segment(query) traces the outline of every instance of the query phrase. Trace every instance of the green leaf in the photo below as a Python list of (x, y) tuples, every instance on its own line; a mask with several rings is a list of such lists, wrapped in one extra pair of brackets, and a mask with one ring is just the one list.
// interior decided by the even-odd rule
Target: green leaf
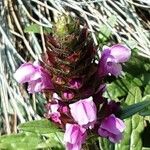
[(150, 116), (150, 106), (147, 111), (144, 111), (139, 114), (142, 116)]
[(150, 101), (145, 101), (143, 102), (139, 102), (139, 103), (128, 106), (122, 110), (120, 117), (121, 119), (125, 119), (137, 113), (148, 106), (146, 105), (149, 105), (150, 103)]
[(49, 147), (54, 148), (52, 149), (64, 150), (64, 146), (62, 145), (64, 145), (63, 140), (64, 133), (60, 132), (55, 132), (57, 133), (50, 133), (45, 136), (48, 138), (45, 142), (44, 142), (38, 145), (38, 148)]
[(149, 105), (150, 105), (150, 100), (146, 100), (146, 101), (141, 102), (128, 106), (124, 108), (123, 108), (121, 113), (120, 118), (123, 119), (127, 118), (139, 112), (145, 108)]
[[(134, 112), (130, 112), (130, 116), (132, 114), (133, 116), (124, 120), (126, 127), (124, 134), (124, 137), (120, 144), (116, 144), (115, 146), (115, 150), (140, 150), (142, 149), (142, 145), (141, 134), (144, 129), (144, 118), (141, 116), (137, 114), (133, 115), (135, 112), (134, 110)], [(137, 106), (139, 110), (142, 108), (139, 109), (140, 106), (138, 104), (139, 102), (141, 106), (142, 105), (143, 109), (145, 106), (145, 102), (144, 103), (140, 102), (142, 100), (141, 91), (139, 87), (132, 87), (129, 92), (125, 102), (128, 105), (132, 105), (132, 108), (130, 107), (124, 109), (125, 114), (127, 114), (127, 110), (130, 111), (131, 109), (135, 110)], [(127, 117), (127, 115), (123, 115), (122, 119), (123, 118)], [(149, 101), (145, 101), (147, 102), (149, 103)], [(135, 104), (137, 105), (134, 105)]]
[(104, 138), (99, 138), (99, 146), (101, 150), (114, 150), (114, 144), (109, 141), (108, 139)]
[[(147, 105), (145, 109), (139, 112), (140, 115), (143, 116), (150, 116), (150, 104), (147, 103)], [(150, 95), (148, 95), (144, 97), (143, 100), (144, 101), (150, 101)]]
[[(34, 33), (40, 33), (41, 29), (40, 30), (41, 27), (37, 24), (32, 24), (30, 25), (26, 27), (25, 26), (24, 32), (27, 33), (31, 32)], [(43, 27), (43, 32), (46, 33), (51, 33), (51, 28), (45, 27)]]
[(18, 133), (20, 134), (16, 134), (1, 136), (0, 139), (0, 149), (13, 150), (22, 150), (37, 149), (38, 144), (42, 142), (43, 141), (40, 136), (36, 135), (38, 134), (26, 133), (27, 134), (23, 133)]
[(127, 73), (126, 74), (124, 77), (125, 78), (119, 78), (111, 83), (109, 84), (107, 84), (107, 92), (105, 92), (103, 96), (107, 98), (116, 99), (117, 99), (124, 96), (128, 94), (130, 88), (134, 86), (141, 86), (143, 85), (140, 79), (138, 78), (136, 78), (131, 75)]
[[(123, 71), (125, 71), (129, 73), (134, 77), (136, 77), (143, 80), (144, 82), (145, 80), (145, 84), (149, 84), (147, 83), (150, 82), (150, 66), (149, 59), (141, 57), (141, 56), (134, 52), (132, 52), (132, 56), (128, 62), (123, 66)], [(140, 77), (143, 76), (142, 78)]]
[(22, 133), (9, 135), (1, 136), (0, 139), (0, 149), (11, 150), (23, 150), (40, 149), (45, 149), (50, 148), (60, 150), (64, 150), (63, 142), (63, 133), (59, 132), (57, 134), (57, 132), (55, 133), (51, 133), (47, 135), (45, 139), (45, 137), (38, 134), (28, 133)]
[[(100, 26), (100, 32), (98, 36), (98, 37), (100, 41), (100, 42), (105, 43), (111, 35), (112, 32), (110, 28), (107, 27), (109, 26), (107, 26), (103, 24), (103, 25)], [(116, 24), (117, 20), (116, 16), (112, 15), (108, 18), (107, 23), (113, 28)]]
[(148, 147), (143, 147), (142, 150), (150, 150), (150, 148)]
[(106, 92), (102, 95), (107, 98), (116, 99), (120, 97), (125, 96), (128, 92), (130, 90), (128, 90), (130, 86), (130, 84), (131, 84), (129, 80), (126, 80), (126, 78), (122, 79), (120, 78), (116, 80), (109, 84), (107, 84), (107, 92)]
[(30, 132), (38, 133), (40, 134), (44, 134), (51, 133), (60, 132), (60, 129), (54, 124), (48, 120), (46, 119), (42, 119), (44, 120), (38, 120), (32, 121), (25, 123), (24, 123), (20, 125), (19, 124), (19, 129), (23, 131)]
[(144, 92), (144, 96), (149, 95), (150, 95), (150, 84), (149, 84), (147, 85), (146, 86)]
[(51, 148), (54, 150), (64, 150), (63, 141), (63, 133), (59, 131), (61, 130), (55, 126), (57, 125), (55, 125), (48, 120), (44, 119), (42, 120), (38, 120), (29, 122), (19, 125), (19, 129), (23, 132), (22, 133), (14, 134), (6, 136), (1, 136), (0, 139), (0, 149), (13, 150), (21, 150), (38, 149), (44, 149)]

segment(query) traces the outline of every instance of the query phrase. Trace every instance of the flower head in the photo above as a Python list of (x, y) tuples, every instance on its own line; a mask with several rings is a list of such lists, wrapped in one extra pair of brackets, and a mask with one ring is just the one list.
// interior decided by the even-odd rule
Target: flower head
[(69, 105), (71, 114), (76, 122), (80, 125), (86, 127), (86, 128), (90, 127), (91, 128), (93, 127), (95, 123), (97, 118), (96, 114), (97, 112), (95, 103), (93, 101), (92, 97), (89, 97), (89, 98), (81, 100)]
[(82, 143), (84, 143), (87, 135), (86, 133), (86, 129), (77, 124), (71, 124), (67, 123), (66, 126), (66, 128), (64, 136), (64, 142), (65, 140), (67, 150), (81, 150)]
[(106, 118), (102, 121), (100, 126), (98, 130), (99, 135), (101, 135), (103, 137), (108, 137), (111, 142), (115, 143), (119, 142), (122, 138), (122, 132), (123, 132), (125, 128), (125, 123), (124, 125), (123, 121), (116, 117), (114, 117), (116, 116), (112, 114)]
[(20, 83), (24, 83), (28, 82), (28, 89), (29, 93), (40, 92), (45, 89), (53, 89), (53, 86), (51, 82), (51, 78), (49, 74), (36, 62), (32, 63), (34, 64), (30, 63), (25, 63), (20, 66), (17, 70), (14, 75), (14, 78)]
[(119, 63), (123, 63), (129, 60), (131, 54), (131, 50), (127, 47), (123, 45), (119, 44), (117, 44), (109, 48), (104, 49), (103, 53), (102, 51), (102, 56), (99, 62), (99, 67), (98, 72), (101, 77), (106, 76), (109, 74), (116, 76), (120, 75), (122, 70), (121, 64)]

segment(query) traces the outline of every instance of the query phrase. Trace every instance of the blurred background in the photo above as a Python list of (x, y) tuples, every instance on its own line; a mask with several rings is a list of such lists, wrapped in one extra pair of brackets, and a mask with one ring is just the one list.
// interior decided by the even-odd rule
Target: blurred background
[[(23, 63), (27, 61), (33, 61), (40, 58), (40, 54), (45, 51), (44, 29), (51, 29), (53, 22), (57, 19), (60, 14), (68, 12), (72, 15), (79, 17), (82, 23), (81, 26), (86, 22), (96, 45), (98, 45), (98, 50), (102, 50), (103, 45), (109, 45), (116, 43), (126, 43), (132, 50), (132, 56), (133, 58), (124, 69), (138, 79), (141, 81), (136, 82), (142, 91), (142, 96), (150, 94), (150, 88), (149, 84), (150, 74), (150, 0), (1, 0), (0, 3), (0, 133), (1, 135), (5, 134), (16, 133), (18, 124), (43, 117), (45, 100), (43, 94), (35, 94), (31, 95), (27, 93), (27, 85), (18, 84), (13, 77), (15, 70)], [(127, 86), (126, 90), (118, 89), (121, 91), (111, 91), (113, 86), (111, 84), (110, 87), (109, 95), (116, 99), (127, 95), (129, 86), (125, 82), (122, 86)], [(147, 124), (149, 124), (149, 117), (146, 117)], [(125, 79), (130, 83), (132, 78)], [(150, 131), (149, 128), (144, 132)], [(145, 73), (143, 79), (143, 73)]]

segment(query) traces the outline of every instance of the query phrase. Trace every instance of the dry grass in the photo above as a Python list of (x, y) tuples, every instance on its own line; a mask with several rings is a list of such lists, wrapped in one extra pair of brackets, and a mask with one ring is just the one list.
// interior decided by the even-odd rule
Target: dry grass
[[(57, 18), (59, 14), (64, 13), (66, 10), (77, 16), (82, 20), (86, 20), (93, 37), (95, 43), (98, 44), (97, 38), (97, 34), (99, 30), (101, 25), (104, 24), (112, 31), (112, 35), (116, 42), (124, 42), (128, 44), (131, 48), (138, 48), (138, 54), (146, 58), (150, 59), (150, 20), (148, 20), (150, 17), (150, 0), (82, 0), (78, 1), (72, 0), (26, 0), (3, 0), (3, 2), (0, 2), (0, 45), (0, 101), (1, 105), (0, 109), (1, 117), (0, 123), (1, 129), (1, 134), (5, 133), (9, 134), (12, 132), (17, 132), (17, 124), (28, 120), (37, 119), (41, 118), (38, 114), (41, 112), (40, 107), (43, 108), (42, 103), (39, 99), (39, 95), (29, 95), (26, 91), (24, 85), (18, 85), (14, 79), (13, 74), (20, 64), (26, 61), (32, 60), (40, 58), (40, 53), (45, 50), (45, 44), (43, 36), (43, 28), (44, 26), (48, 27), (52, 26), (51, 22)], [(24, 28), (32, 23), (35, 23), (41, 25), (41, 34), (37, 36), (36, 34), (32, 33), (25, 33)], [(113, 15), (116, 16), (117, 23), (114, 29), (108, 22), (108, 18)], [(39, 108), (35, 108), (37, 103)]]

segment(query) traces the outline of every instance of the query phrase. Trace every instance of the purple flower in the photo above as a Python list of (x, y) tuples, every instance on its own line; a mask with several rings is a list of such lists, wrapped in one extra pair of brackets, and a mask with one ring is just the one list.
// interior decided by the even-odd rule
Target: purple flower
[(17, 70), (14, 75), (14, 78), (20, 83), (24, 83), (28, 82), (28, 92), (30, 93), (39, 92), (45, 89), (51, 89), (49, 90), (53, 89), (53, 86), (51, 82), (51, 78), (49, 74), (36, 62), (32, 63), (34, 64), (29, 63), (25, 63), (20, 66)]
[(66, 128), (64, 136), (64, 140), (66, 144), (66, 149), (69, 150), (81, 150), (82, 143), (84, 143), (87, 135), (86, 133), (86, 129), (77, 124), (71, 124), (67, 123), (66, 126)]
[(103, 50), (101, 58), (99, 62), (99, 67), (98, 72), (101, 77), (111, 74), (112, 75), (117, 76), (121, 74), (122, 68), (120, 63), (123, 63), (129, 60), (131, 54), (131, 50), (127, 47), (123, 45), (119, 44), (116, 44), (118, 45), (115, 45), (109, 48), (104, 49), (104, 52)]
[(61, 124), (61, 120), (60, 119), (61, 115), (59, 111), (58, 112), (59, 107), (60, 107), (58, 103), (53, 103), (55, 104), (50, 104), (46, 107), (49, 107), (47, 108), (48, 110), (48, 114), (47, 112), (46, 117), (51, 119), (53, 122)]
[(50, 99), (49, 103), (47, 103), (45, 109), (46, 107), (47, 113), (46, 111), (45, 117), (49, 119), (55, 123), (58, 123), (62, 125), (64, 124), (64, 120), (66, 120), (69, 116), (69, 118), (72, 122), (73, 118), (72, 121), (70, 115), (70, 110), (67, 104), (64, 103), (60, 100), (62, 100), (58, 95), (57, 93), (53, 93), (52, 97)]
[(108, 137), (111, 142), (115, 143), (119, 142), (122, 138), (122, 132), (123, 132), (125, 128), (125, 123), (124, 125), (123, 121), (116, 117), (114, 117), (116, 116), (112, 114), (106, 118), (102, 121), (100, 126), (98, 130), (99, 135), (103, 137)]
[(76, 122), (80, 125), (85, 127), (86, 128), (91, 127), (89, 128), (93, 128), (97, 118), (96, 114), (97, 112), (96, 106), (94, 102), (93, 101), (92, 97), (89, 97), (89, 98), (81, 100), (69, 105), (71, 114)]

